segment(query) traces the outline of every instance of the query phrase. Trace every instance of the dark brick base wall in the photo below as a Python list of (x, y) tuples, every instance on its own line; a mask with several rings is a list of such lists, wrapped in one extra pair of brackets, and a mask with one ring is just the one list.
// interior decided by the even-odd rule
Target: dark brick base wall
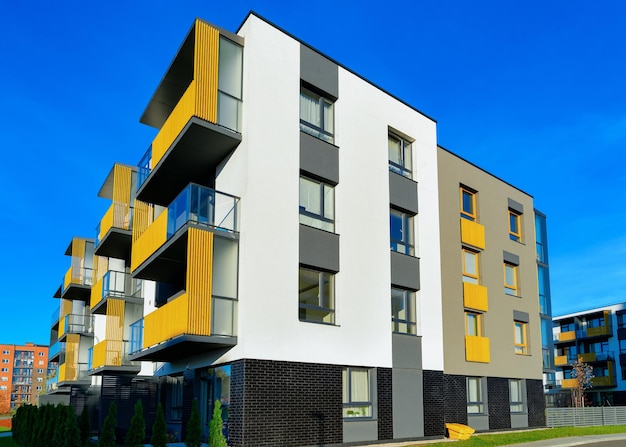
[(444, 375), (442, 371), (423, 370), (423, 400), (424, 422), (424, 436), (443, 436), (445, 431), (444, 420)]
[(487, 379), (489, 419), (489, 429), (503, 429), (511, 427), (510, 405), (509, 390), (509, 380), (505, 378), (489, 377)]
[(527, 401), (528, 411), (528, 419), (530, 427), (542, 427), (546, 425), (545, 412), (545, 399), (542, 380), (530, 380), (529, 378), (526, 382)]
[(377, 368), (377, 389), (378, 425), (378, 440), (389, 440), (393, 439), (393, 406), (392, 383), (392, 369), (388, 368)]
[(467, 399), (466, 376), (454, 375), (444, 375), (445, 423), (456, 423), (467, 424), (468, 422), (467, 411)]
[(343, 438), (342, 399), (342, 378), (340, 366), (244, 359), (231, 364), (231, 401), (229, 435), (229, 445), (233, 447), (288, 447), (333, 444), (341, 443)]

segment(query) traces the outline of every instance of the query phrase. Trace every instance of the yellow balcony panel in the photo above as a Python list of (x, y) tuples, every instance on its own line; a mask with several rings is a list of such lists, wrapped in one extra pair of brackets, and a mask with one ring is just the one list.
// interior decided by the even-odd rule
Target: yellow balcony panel
[(489, 338), (485, 337), (473, 336), (465, 336), (465, 343), (466, 361), (488, 363), (490, 362), (490, 342)]
[(615, 379), (613, 375), (608, 375), (610, 376), (599, 377), (595, 377), (591, 379), (591, 384), (593, 388), (604, 387), (615, 387), (616, 383)]
[(578, 359), (582, 362), (595, 362), (596, 360), (596, 353), (594, 352), (590, 353), (584, 353), (578, 354)]
[(561, 356), (556, 356), (555, 359), (555, 366), (564, 366), (569, 364), (568, 359), (569, 358), (565, 355)]
[(61, 298), (72, 300), (89, 301), (91, 293), (92, 277), (92, 269), (83, 267), (77, 267), (71, 266), (64, 276), (63, 282), (60, 295)]
[(488, 311), (488, 291), (487, 287), (475, 284), (464, 282), (463, 287), (464, 307), (481, 311), (486, 312)]
[(460, 219), (461, 225), (461, 237), (462, 243), (470, 245), (477, 248), (484, 249), (485, 247), (485, 231), (484, 226), (478, 223), (471, 221), (467, 219), (462, 218)]
[(561, 388), (565, 388), (568, 389), (573, 388), (577, 388), (578, 386), (578, 381), (576, 378), (572, 378), (570, 379), (563, 379), (561, 383)]
[(611, 330), (610, 326), (606, 325), (604, 326), (595, 327), (591, 328), (587, 328), (586, 332), (586, 336), (589, 337), (607, 336), (611, 335)]
[[(143, 263), (161, 247), (166, 242), (167, 238), (168, 211), (165, 209), (132, 245), (131, 270), (134, 274), (138, 267)], [(143, 278), (146, 279), (159, 279), (157, 278)]]
[(128, 260), (130, 259), (132, 239), (132, 230), (131, 226), (132, 218), (132, 209), (129, 204), (113, 202), (107, 211), (98, 226), (95, 248), (95, 254), (99, 256)]
[(140, 363), (128, 360), (128, 342), (120, 340), (105, 340), (93, 346), (91, 364), (89, 367), (88, 375), (117, 374), (136, 374), (140, 371), (141, 367)]
[(567, 332), (562, 332), (558, 334), (558, 342), (565, 342), (572, 341), (576, 340), (576, 332), (574, 331), (569, 331)]
[[(207, 172), (211, 171), (241, 142), (241, 135), (230, 128), (240, 129), (239, 119), (235, 118), (237, 123), (234, 127), (221, 116), (233, 107), (235, 115), (239, 114), (241, 98), (227, 97), (220, 91), (218, 79), (220, 52), (220, 34), (227, 34), (229, 41), (240, 47), (243, 43), (240, 37), (215, 28), (197, 19), (143, 115), (141, 121), (160, 130), (149, 149), (150, 157), (144, 157), (145, 161), (151, 160), (147, 166), (140, 167), (140, 177), (137, 199), (165, 206), (188, 182), (201, 182)], [(229, 104), (220, 112), (220, 100)], [(144, 176), (141, 172), (142, 167), (151, 171)]]

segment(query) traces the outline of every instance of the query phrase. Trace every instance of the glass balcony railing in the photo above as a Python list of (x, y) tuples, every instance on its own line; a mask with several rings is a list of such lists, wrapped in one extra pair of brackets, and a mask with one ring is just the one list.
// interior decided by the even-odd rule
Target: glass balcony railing
[(238, 232), (238, 208), (239, 198), (205, 187), (190, 183), (168, 207), (167, 239), (171, 237), (178, 229), (188, 222), (192, 222), (227, 231)]
[(63, 294), (68, 289), (70, 285), (80, 285), (91, 286), (93, 273), (91, 268), (81, 267), (70, 267), (66, 273), (64, 278), (62, 292)]
[(148, 177), (151, 171), (152, 150), (152, 146), (150, 146), (140, 161), (138, 165), (137, 178), (137, 189), (138, 191)]
[(56, 306), (58, 307), (52, 312), (51, 317), (51, 324), (52, 326), (56, 325), (59, 321), (60, 317), (60, 306)]
[(54, 376), (47, 379), (46, 386), (46, 392), (50, 392), (58, 389), (58, 371), (57, 373), (56, 371)]
[(96, 228), (96, 237), (94, 245), (96, 247), (98, 246), (103, 238), (111, 228), (116, 228), (124, 230), (128, 230), (132, 228), (133, 212), (134, 208), (129, 205), (124, 203), (112, 203), (102, 219), (98, 224)]
[(103, 277), (103, 284), (102, 297), (116, 297), (121, 298), (126, 297), (143, 298), (142, 289), (142, 281), (138, 279), (134, 279), (130, 274), (124, 272), (114, 271), (107, 271)]
[(131, 354), (137, 352), (141, 350), (143, 346), (143, 325), (144, 321), (143, 318), (130, 325), (131, 338), (130, 339), (129, 353)]
[(66, 333), (83, 334), (93, 334), (94, 324), (94, 317), (91, 315), (70, 314), (65, 316), (64, 323), (65, 331)]
[(58, 341), (56, 342), (50, 346), (48, 354), (48, 358), (53, 358), (60, 354), (62, 347), (63, 343)]

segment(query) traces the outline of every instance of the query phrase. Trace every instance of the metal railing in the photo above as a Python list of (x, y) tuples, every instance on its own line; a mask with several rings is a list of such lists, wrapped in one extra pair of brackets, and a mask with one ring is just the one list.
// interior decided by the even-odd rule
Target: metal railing
[(131, 338), (130, 339), (129, 353), (132, 354), (141, 350), (143, 346), (143, 326), (144, 320), (143, 318), (130, 325)]
[(93, 334), (94, 326), (94, 316), (92, 315), (70, 314), (65, 316), (64, 326), (66, 334), (67, 333), (84, 334), (88, 335)]
[(626, 407), (597, 407), (573, 408), (546, 408), (546, 424), (549, 428), (568, 426), (598, 426), (621, 425), (626, 425)]

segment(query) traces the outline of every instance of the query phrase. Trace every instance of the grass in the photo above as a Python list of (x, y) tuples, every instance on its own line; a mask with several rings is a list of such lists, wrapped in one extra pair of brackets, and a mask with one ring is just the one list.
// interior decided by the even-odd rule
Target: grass
[(11, 429), (7, 427), (0, 426), (0, 433), (8, 431), (12, 430)]
[[(575, 436), (626, 433), (626, 426), (605, 426), (583, 427), (564, 427), (502, 433), (498, 434), (485, 434), (473, 435), (469, 440), (463, 441), (458, 441), (454, 446), (465, 447), (493, 447), (520, 443)], [(416, 444), (409, 447), (425, 446), (423, 447), (451, 447), (450, 442), (437, 442), (439, 443)]]

